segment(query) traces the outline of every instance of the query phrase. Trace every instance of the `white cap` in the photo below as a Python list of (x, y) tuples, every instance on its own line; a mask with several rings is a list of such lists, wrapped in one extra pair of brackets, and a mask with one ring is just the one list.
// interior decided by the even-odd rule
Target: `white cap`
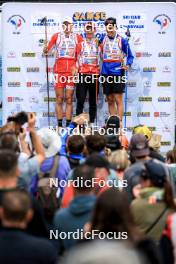
[(73, 23), (72, 18), (68, 16), (64, 18), (63, 21), (63, 22), (67, 22), (71, 24)]
[(61, 140), (57, 133), (46, 127), (44, 127), (37, 131), (37, 133), (41, 140), (43, 146), (45, 150), (45, 152), (46, 158), (47, 158), (51, 157), (55, 155), (60, 151), (61, 147)]

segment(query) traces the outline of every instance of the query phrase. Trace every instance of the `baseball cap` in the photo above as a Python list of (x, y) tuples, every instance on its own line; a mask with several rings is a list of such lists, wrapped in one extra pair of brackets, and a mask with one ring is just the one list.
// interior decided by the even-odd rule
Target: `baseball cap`
[(66, 22), (70, 23), (71, 25), (73, 23), (72, 18), (68, 16), (63, 19), (63, 23)]
[(44, 127), (37, 131), (37, 133), (40, 138), (45, 151), (45, 155), (47, 159), (48, 158), (54, 156), (60, 151), (61, 145), (61, 140), (57, 133), (54, 131), (46, 127)]
[(161, 140), (162, 136), (158, 134), (152, 134), (151, 139), (149, 141), (149, 146), (153, 149), (157, 151), (160, 149), (161, 145)]
[(151, 130), (146, 126), (144, 125), (139, 125), (135, 127), (134, 126), (133, 133), (136, 134), (142, 134), (148, 138), (149, 140), (151, 138), (152, 134)]
[(107, 120), (106, 122), (106, 126), (107, 130), (109, 128), (115, 129), (119, 129), (120, 127), (120, 120), (119, 116), (115, 115), (111, 115)]
[(146, 179), (150, 179), (155, 186), (162, 187), (164, 183), (167, 179), (166, 171), (164, 165), (159, 162), (158, 161), (154, 159), (150, 159), (144, 163), (145, 169), (146, 167), (146, 172), (142, 173), (141, 176), (142, 178)]
[(129, 149), (131, 150), (131, 154), (136, 157), (148, 156), (150, 151), (149, 150), (148, 141), (146, 137), (142, 134), (136, 134), (132, 136), (130, 143)]
[(116, 135), (106, 135), (106, 147), (110, 149), (112, 150), (110, 151), (114, 151), (120, 149), (121, 149), (121, 143), (119, 139)]

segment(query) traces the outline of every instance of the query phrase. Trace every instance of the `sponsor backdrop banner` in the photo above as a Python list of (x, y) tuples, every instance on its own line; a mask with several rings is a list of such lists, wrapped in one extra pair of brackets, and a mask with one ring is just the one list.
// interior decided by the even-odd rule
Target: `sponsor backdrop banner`
[[(103, 25), (106, 18), (110, 16), (117, 18), (119, 34), (126, 37), (125, 33), (129, 28), (130, 34), (129, 41), (135, 58), (132, 67), (128, 73), (127, 94), (127, 110), (125, 114), (127, 117), (127, 125), (129, 137), (133, 126), (140, 124), (145, 124), (157, 133), (162, 134), (162, 151), (165, 152), (173, 146), (174, 142), (174, 117), (175, 111), (174, 107), (176, 82), (175, 77), (176, 68), (175, 61), (176, 34), (175, 25), (176, 21), (175, 12), (175, 4), (171, 3), (87, 3), (83, 4), (75, 3), (66, 4), (10, 3), (4, 4), (2, 8), (3, 12), (2, 20), (3, 32), (2, 52), (3, 64), (3, 118), (4, 122), (8, 116), (13, 114), (22, 110), (37, 112), (37, 127), (41, 127), (47, 124), (47, 99), (46, 72), (45, 59), (42, 55), (42, 51), (45, 37), (44, 28), (40, 23), (43, 17), (47, 16), (48, 37), (50, 38), (53, 33), (57, 32), (62, 20), (66, 16), (71, 16), (74, 23), (74, 31), (80, 33), (83, 29), (85, 21), (92, 20), (97, 24), (97, 34), (102, 34), (104, 29)], [(108, 114), (107, 104), (103, 95), (101, 87), (98, 99), (98, 124), (102, 125)], [(53, 80), (50, 81), (50, 107), (51, 125), (55, 126), (56, 122), (54, 104), (55, 106), (55, 96), (53, 86)], [(49, 72), (52, 73), (54, 58), (54, 53), (52, 53), (49, 59)], [(88, 110), (87, 103), (84, 111)], [(75, 110), (75, 99), (74, 97), (74, 112)]]

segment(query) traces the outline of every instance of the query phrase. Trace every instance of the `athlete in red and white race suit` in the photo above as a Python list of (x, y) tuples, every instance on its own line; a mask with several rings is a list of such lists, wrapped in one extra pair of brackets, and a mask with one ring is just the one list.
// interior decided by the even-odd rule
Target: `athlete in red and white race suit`
[(44, 53), (49, 52), (54, 47), (56, 51), (56, 58), (53, 71), (54, 71), (55, 79), (56, 104), (56, 113), (58, 121), (58, 126), (60, 127), (62, 126), (63, 112), (63, 108), (62, 110), (64, 99), (64, 89), (66, 89), (65, 95), (66, 107), (66, 125), (68, 126), (71, 120), (72, 114), (72, 99), (74, 91), (74, 87), (75, 85), (73, 80), (73, 76), (76, 69), (77, 57), (80, 51), (80, 44), (82, 41), (82, 37), (79, 35), (72, 32), (73, 25), (71, 18), (68, 17), (63, 20), (63, 32), (59, 32), (53, 35), (47, 46), (44, 49)]
[(88, 91), (89, 94), (89, 111), (90, 123), (94, 123), (96, 115), (97, 107), (97, 101), (98, 87), (99, 81), (98, 83), (99, 71), (100, 71), (99, 66), (99, 61), (100, 49), (98, 45), (98, 40), (95, 35), (96, 29), (95, 30), (95, 25), (91, 22), (86, 22), (84, 30), (85, 34), (83, 40), (81, 44), (81, 49), (78, 62), (79, 62), (79, 70), (78, 68), (79, 76), (79, 82), (77, 83), (76, 90), (77, 103), (76, 112), (77, 116), (83, 112), (84, 104), (86, 97)]

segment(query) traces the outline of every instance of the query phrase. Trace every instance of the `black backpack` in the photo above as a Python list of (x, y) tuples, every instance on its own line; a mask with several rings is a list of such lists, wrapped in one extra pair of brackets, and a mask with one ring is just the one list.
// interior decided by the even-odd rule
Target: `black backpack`
[(56, 173), (58, 168), (59, 161), (59, 157), (57, 154), (54, 158), (54, 162), (52, 167), (50, 171), (46, 172), (42, 172), (40, 171), (38, 175), (38, 187), (37, 198), (44, 211), (45, 216), (47, 221), (50, 223), (52, 222), (55, 211), (59, 208), (60, 204), (60, 202), (56, 195), (58, 188), (52, 185), (52, 187), (50, 187), (50, 178), (55, 178)]

